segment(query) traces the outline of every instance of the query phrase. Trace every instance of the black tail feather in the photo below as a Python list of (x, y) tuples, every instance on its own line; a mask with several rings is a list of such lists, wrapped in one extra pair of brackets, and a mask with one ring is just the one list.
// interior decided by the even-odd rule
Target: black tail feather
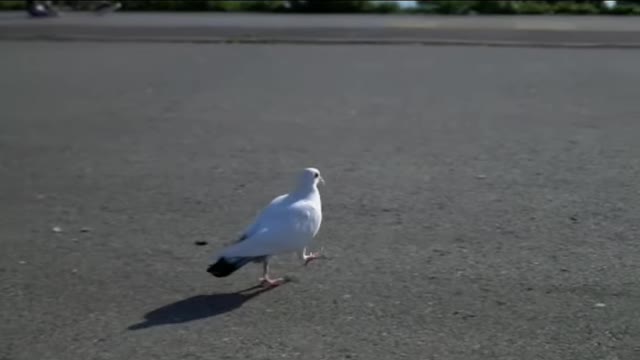
[(264, 259), (264, 257), (244, 257), (226, 258), (222, 257), (215, 263), (209, 266), (207, 270), (209, 273), (216, 277), (225, 277), (230, 275), (237, 270), (244, 266), (250, 262), (256, 262), (260, 261)]

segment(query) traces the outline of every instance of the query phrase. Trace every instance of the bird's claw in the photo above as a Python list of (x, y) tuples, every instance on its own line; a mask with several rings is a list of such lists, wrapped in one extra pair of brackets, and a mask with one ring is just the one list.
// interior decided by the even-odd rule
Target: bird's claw
[(260, 277), (261, 284), (262, 286), (269, 287), (273, 287), (281, 285), (285, 283), (286, 281), (287, 280), (283, 278), (271, 279), (268, 277), (262, 277), (261, 279)]
[(315, 254), (312, 253), (310, 254), (304, 258), (304, 266), (306, 266), (311, 262), (314, 260), (315, 260), (319, 257)]
[(303, 254), (304, 266), (307, 266), (311, 261), (324, 258), (326, 257), (323, 254), (323, 248), (320, 248), (322, 249), (318, 252), (311, 252), (308, 254)]

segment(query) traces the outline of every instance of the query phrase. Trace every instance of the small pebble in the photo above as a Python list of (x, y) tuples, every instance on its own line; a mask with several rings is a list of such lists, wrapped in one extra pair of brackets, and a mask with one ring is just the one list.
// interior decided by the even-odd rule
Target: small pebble
[(602, 303), (597, 303), (596, 302), (595, 307), (601, 308), (606, 307), (606, 304)]
[(26, 264), (26, 261), (22, 260), (21, 259), (18, 263), (22, 265)]
[(54, 233), (58, 233), (62, 232), (62, 228), (58, 226), (54, 226), (52, 229), (52, 230)]

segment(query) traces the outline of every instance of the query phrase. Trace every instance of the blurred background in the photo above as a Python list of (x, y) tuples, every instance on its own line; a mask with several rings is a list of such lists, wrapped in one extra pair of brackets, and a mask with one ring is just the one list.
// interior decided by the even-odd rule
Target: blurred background
[[(165, 1), (125, 0), (123, 1), (49, 1), (52, 5), (62, 9), (88, 9), (99, 3), (121, 3), (121, 11), (207, 11), (230, 12), (239, 11), (262, 12), (359, 13), (413, 13), (436, 14), (579, 14), (587, 15), (604, 14), (628, 14), (640, 15), (640, 2), (632, 0), (622, 1), (562, 1), (558, 0), (544, 1), (436, 1), (432, 0), (414, 1), (341, 1), (319, 0), (300, 0), (286, 1), (282, 0), (244, 1), (207, 1), (201, 0), (179, 1)], [(24, 9), (28, 3), (46, 3), (46, 1), (10, 1), (0, 1), (0, 9), (11, 10), (17, 10)]]

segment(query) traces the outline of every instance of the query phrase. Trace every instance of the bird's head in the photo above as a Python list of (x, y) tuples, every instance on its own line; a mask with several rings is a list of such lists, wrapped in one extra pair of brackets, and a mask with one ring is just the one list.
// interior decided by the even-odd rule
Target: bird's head
[(317, 186), (318, 183), (325, 184), (325, 182), (321, 175), (319, 170), (315, 168), (304, 168), (299, 178), (299, 184), (306, 187), (311, 186)]

